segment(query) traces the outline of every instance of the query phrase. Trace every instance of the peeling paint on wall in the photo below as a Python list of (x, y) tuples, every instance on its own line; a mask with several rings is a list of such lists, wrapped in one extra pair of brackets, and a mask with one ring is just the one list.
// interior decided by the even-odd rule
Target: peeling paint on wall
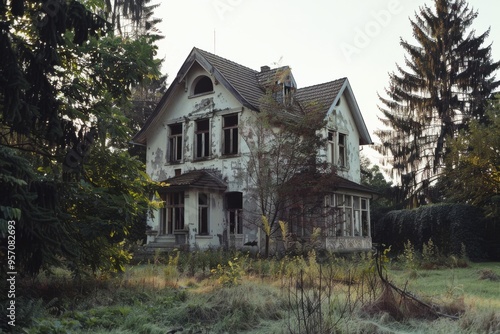
[(199, 102), (194, 104), (194, 106), (193, 110), (191, 114), (193, 114), (198, 113), (203, 111), (207, 112), (211, 112), (214, 109), (215, 105), (213, 98), (204, 98)]
[(164, 152), (158, 147), (156, 151), (151, 153), (151, 154), (154, 158), (155, 159), (151, 160), (151, 164), (153, 171), (153, 172), (161, 167), (164, 163), (165, 159)]

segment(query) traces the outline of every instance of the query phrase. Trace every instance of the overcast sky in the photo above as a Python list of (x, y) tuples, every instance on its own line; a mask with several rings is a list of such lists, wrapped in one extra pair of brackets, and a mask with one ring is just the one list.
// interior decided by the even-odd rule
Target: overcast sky
[[(412, 41), (412, 32), (409, 20), (425, 3), (432, 8), (433, 0), (347, 0), (343, 1), (321, 0), (302, 1), (292, 0), (172, 0), (162, 1), (154, 16), (164, 19), (159, 27), (165, 38), (159, 42), (159, 57), (165, 58), (163, 72), (169, 75), (169, 83), (173, 80), (183, 62), (193, 47), (197, 47), (257, 70), (263, 65), (276, 66), (290, 65), (299, 88), (330, 81), (343, 77), (348, 78), (373, 140), (379, 140), (372, 132), (380, 127), (377, 92), (382, 92), (388, 84), (388, 73), (396, 70), (396, 63), (402, 65), (404, 53), (399, 43), (400, 38)], [(470, 0), (469, 5), (479, 12), (472, 27), (478, 35), (491, 28), (487, 44), (492, 43), (493, 60), (500, 61), (500, 2), (496, 0)]]

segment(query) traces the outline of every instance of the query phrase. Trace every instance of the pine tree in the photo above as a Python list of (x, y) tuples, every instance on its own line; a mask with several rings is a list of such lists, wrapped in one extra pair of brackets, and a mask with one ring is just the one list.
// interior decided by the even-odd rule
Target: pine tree
[(387, 128), (376, 133), (381, 140), (379, 151), (386, 155), (392, 155), (392, 160), (394, 176), (400, 179), (401, 186), (411, 207), (424, 202), (426, 190), (439, 176), (443, 169), (444, 159), (448, 151), (448, 138), (453, 137), (472, 120), (480, 120), (484, 118), (486, 102), (500, 82), (495, 80), (494, 73), (500, 66), (500, 62), (492, 62), (491, 57), (491, 45), (482, 46), (489, 34), (489, 30), (478, 36), (470, 28), (478, 12), (469, 7), (465, 0), (435, 0), (433, 8), (422, 6), (414, 19), (410, 21), (417, 44), (414, 45), (402, 39), (400, 43), (407, 54), (404, 67), (397, 65), (397, 72), (389, 74), (389, 88), (385, 89), (386, 97), (379, 96), (382, 105), (380, 109), (384, 116), (381, 120)]

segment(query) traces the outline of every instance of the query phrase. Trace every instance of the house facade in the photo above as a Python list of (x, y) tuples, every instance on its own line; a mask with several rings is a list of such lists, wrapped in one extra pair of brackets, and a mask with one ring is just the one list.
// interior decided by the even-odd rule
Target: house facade
[[(371, 248), (370, 203), (372, 192), (360, 184), (360, 145), (372, 144), (371, 139), (347, 78), (305, 88), (298, 88), (289, 67), (274, 69), (264, 66), (257, 71), (205, 51), (195, 48), (189, 54), (171, 85), (142, 129), (133, 137), (133, 143), (147, 147), (146, 170), (153, 180), (164, 184), (159, 195), (164, 204), (149, 221), (148, 247), (180, 247), (205, 249), (211, 247), (262, 247), (263, 233), (254, 220), (261, 219), (254, 197), (250, 196), (255, 187), (248, 175), (248, 161), (252, 152), (244, 136), (260, 108), (262, 99), (269, 84), (278, 85), (280, 98), (293, 99), (294, 103), (319, 103), (323, 109), (326, 126), (317, 130), (325, 141), (324, 149), (317, 154), (335, 167), (336, 181), (330, 192), (320, 200), (325, 213), (332, 207), (335, 214), (327, 214), (314, 224), (322, 229), (323, 248), (336, 251), (365, 250)], [(288, 222), (296, 231), (304, 230), (307, 219)]]

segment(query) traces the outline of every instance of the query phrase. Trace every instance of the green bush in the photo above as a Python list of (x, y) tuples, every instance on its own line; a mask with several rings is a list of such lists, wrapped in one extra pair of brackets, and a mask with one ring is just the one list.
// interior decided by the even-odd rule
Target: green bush
[(472, 259), (481, 259), (485, 257), (486, 251), (483, 240), (484, 235), (485, 219), (480, 209), (471, 206), (460, 204), (439, 204), (435, 205), (423, 206), (417, 209), (390, 211), (374, 225), (374, 241), (380, 243), (391, 245), (393, 250), (397, 253), (402, 253), (404, 249), (404, 243), (409, 240), (414, 246), (417, 251), (422, 252), (424, 243), (432, 239), (433, 245), (439, 249), (441, 255), (460, 255), (464, 244), (467, 251), (468, 257)]

